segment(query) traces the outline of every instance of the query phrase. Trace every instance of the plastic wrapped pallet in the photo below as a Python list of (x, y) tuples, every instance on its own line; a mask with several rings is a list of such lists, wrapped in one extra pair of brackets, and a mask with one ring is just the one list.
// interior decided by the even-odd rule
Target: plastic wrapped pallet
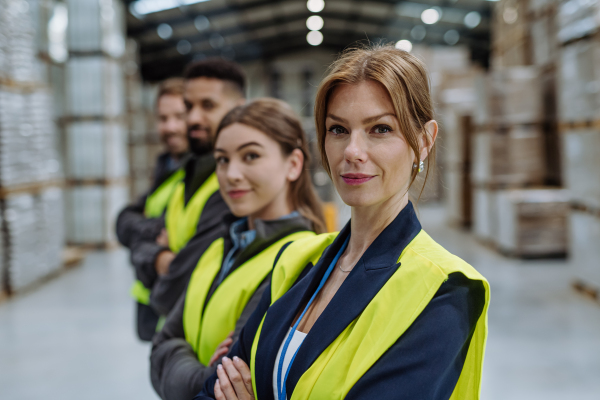
[(9, 195), (6, 200), (5, 216), (7, 225), (9, 261), (8, 270), (9, 284), (11, 291), (18, 291), (30, 285), (60, 268), (62, 264), (61, 256), (64, 243), (64, 222), (62, 190), (58, 188), (47, 188), (38, 194), (24, 193)]
[(40, 66), (36, 57), (37, 51), (35, 44), (35, 32), (32, 21), (29, 4), (24, 0), (5, 1), (1, 7), (0, 18), (0, 43), (3, 43), (3, 64), (4, 78), (17, 82), (34, 82), (39, 80), (39, 74)]
[(544, 138), (541, 127), (536, 125), (528, 126), (512, 126), (508, 131), (502, 132), (495, 131), (481, 132), (473, 135), (472, 155), (473, 165), (472, 181), (477, 184), (528, 185), (542, 184), (545, 177)]
[(568, 1), (563, 1), (559, 8), (557, 17), (558, 21), (558, 39), (563, 43), (587, 36), (596, 33), (600, 28), (600, 3), (596, 0), (572, 0)]
[(72, 122), (67, 127), (66, 144), (67, 178), (80, 180), (91, 179), (110, 179), (126, 177), (129, 171), (127, 156), (127, 134), (125, 126), (119, 123), (95, 121), (87, 122)]
[(485, 242), (493, 242), (496, 236), (497, 226), (496, 216), (494, 212), (495, 206), (495, 197), (494, 192), (484, 188), (473, 188), (473, 209), (472, 222), (473, 232), (477, 238)]
[(50, 93), (43, 89), (25, 90), (0, 86), (0, 182), (3, 186), (18, 185), (57, 179), (61, 175), (55, 124), (53, 120), (52, 99)]
[(67, 0), (69, 18), (68, 37), (69, 47), (71, 51), (87, 53), (101, 51), (113, 57), (121, 57), (125, 50), (125, 12), (123, 2), (116, 0)]
[(581, 205), (588, 206), (593, 208), (600, 209), (600, 129), (575, 129), (565, 131), (561, 133), (563, 158), (562, 156), (563, 184), (569, 191), (571, 200)]
[(122, 115), (125, 111), (124, 77), (121, 65), (118, 61), (102, 56), (87, 56), (83, 57), (73, 57), (69, 59), (67, 66), (67, 112), (69, 116), (78, 117), (95, 117), (99, 116), (110, 117)]
[(67, 241), (72, 244), (89, 244), (104, 245), (115, 241), (114, 224), (119, 211), (127, 204), (129, 197), (129, 190), (127, 184), (113, 184), (109, 185), (87, 185), (75, 186), (68, 189), (66, 204), (69, 210), (67, 218)]
[(570, 208), (567, 193), (560, 189), (535, 189), (531, 190), (504, 190), (496, 192), (495, 209), (497, 228), (496, 245), (501, 251), (515, 256), (526, 257), (536, 257), (566, 255), (569, 251), (569, 214)]
[(585, 39), (566, 45), (561, 49), (558, 86), (559, 116), (560, 120), (566, 122), (577, 122), (600, 119), (600, 70), (598, 66), (600, 62), (600, 37)]
[(572, 211), (570, 221), (570, 230), (572, 237), (572, 242), (571, 263), (573, 267), (574, 278), (594, 287), (600, 288), (600, 263), (598, 263), (600, 256), (600, 219), (598, 216), (578, 211)]

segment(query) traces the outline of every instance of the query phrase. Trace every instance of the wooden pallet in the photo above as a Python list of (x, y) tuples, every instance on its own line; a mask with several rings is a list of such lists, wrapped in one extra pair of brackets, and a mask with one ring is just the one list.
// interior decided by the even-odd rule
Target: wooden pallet
[(578, 293), (600, 304), (600, 288), (590, 284), (582, 280), (577, 280), (572, 283), (572, 288)]
[(55, 187), (60, 188), (64, 188), (65, 184), (64, 180), (54, 180), (52, 181), (38, 182), (20, 185), (0, 187), (0, 199), (4, 199), (8, 196), (18, 194), (27, 193), (34, 194), (38, 194), (45, 190), (49, 188)]

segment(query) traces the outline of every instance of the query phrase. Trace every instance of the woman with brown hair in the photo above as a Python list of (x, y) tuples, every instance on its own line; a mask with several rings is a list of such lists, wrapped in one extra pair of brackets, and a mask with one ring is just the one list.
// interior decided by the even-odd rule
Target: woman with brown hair
[(226, 221), (228, 234), (212, 243), (200, 259), (192, 275), (186, 291), (155, 338), (151, 358), (151, 377), (154, 388), (163, 399), (189, 399), (202, 388), (205, 379), (215, 371), (214, 362), (225, 354), (258, 304), (263, 292), (269, 284), (274, 262), (281, 249), (296, 240), (313, 236), (324, 231), (324, 226), (321, 205), (313, 189), (307, 167), (308, 151), (306, 138), (300, 122), (286, 103), (273, 99), (259, 99), (234, 109), (224, 117), (216, 133), (214, 152), (217, 165), (216, 172), (222, 196), (233, 214)]
[(351, 220), (339, 234), (326, 234), (296, 241), (284, 249), (273, 270), (271, 285), (241, 333), (238, 341), (196, 398), (281, 400), (326, 399), (478, 399), (487, 328), (488, 283), (475, 269), (440, 246), (423, 231), (408, 196), (409, 189), (426, 162), (431, 168), (438, 128), (434, 119), (425, 66), (415, 57), (390, 45), (346, 51), (334, 65), (318, 89), (315, 107), (317, 134), (323, 163), (343, 201), (351, 207)]

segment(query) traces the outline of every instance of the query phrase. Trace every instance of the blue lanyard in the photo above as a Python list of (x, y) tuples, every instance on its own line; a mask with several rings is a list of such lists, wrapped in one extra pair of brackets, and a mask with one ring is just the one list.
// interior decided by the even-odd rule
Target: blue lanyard
[(349, 235), (326, 271), (316, 291), (310, 299), (304, 310), (290, 331), (286, 340), (279, 359), (277, 377), (278, 400), (286, 400), (286, 383), (289, 372), (300, 347), (297, 348), (287, 368), (282, 385), (281, 380), (284, 360), (287, 350), (294, 334), (303, 317), (318, 294), (323, 287), (338, 261), (347, 246), (349, 239)]

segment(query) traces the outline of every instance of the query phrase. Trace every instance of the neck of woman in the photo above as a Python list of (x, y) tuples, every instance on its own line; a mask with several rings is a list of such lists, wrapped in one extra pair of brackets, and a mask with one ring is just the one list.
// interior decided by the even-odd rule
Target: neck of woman
[(354, 255), (354, 258), (358, 259), (381, 233), (396, 217), (404, 208), (408, 203), (408, 193), (401, 196), (394, 196), (382, 203), (375, 205), (363, 207), (352, 207), (351, 214), (351, 236), (345, 253), (349, 255)]

